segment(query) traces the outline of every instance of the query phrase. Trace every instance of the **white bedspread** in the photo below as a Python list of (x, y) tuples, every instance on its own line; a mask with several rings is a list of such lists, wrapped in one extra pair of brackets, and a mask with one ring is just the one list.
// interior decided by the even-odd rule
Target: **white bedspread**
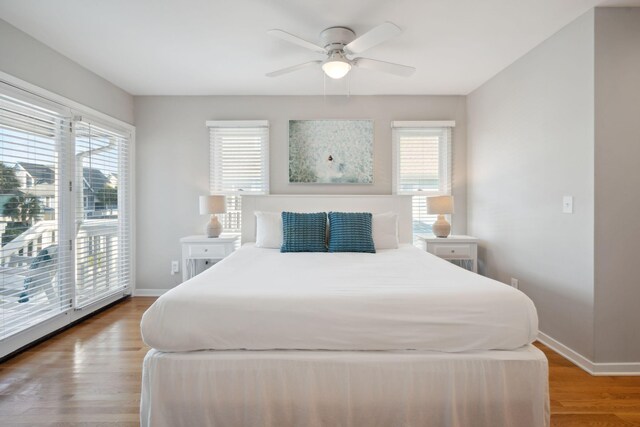
[(517, 349), (534, 341), (537, 335), (538, 320), (533, 302), (523, 293), (504, 284), (467, 271), (410, 245), (371, 254), (341, 253), (281, 253), (277, 250), (247, 245), (206, 271), (164, 294), (145, 313), (140, 324), (144, 341), (157, 350), (168, 352), (214, 349), (219, 350), (245, 349), (258, 350), (285, 349), (316, 350), (428, 350), (450, 352)]

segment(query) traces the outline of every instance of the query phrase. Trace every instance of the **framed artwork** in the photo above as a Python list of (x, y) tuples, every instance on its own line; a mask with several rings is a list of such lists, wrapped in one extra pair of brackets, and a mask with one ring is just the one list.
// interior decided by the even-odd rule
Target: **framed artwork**
[(373, 184), (373, 120), (289, 120), (289, 182), (303, 184)]

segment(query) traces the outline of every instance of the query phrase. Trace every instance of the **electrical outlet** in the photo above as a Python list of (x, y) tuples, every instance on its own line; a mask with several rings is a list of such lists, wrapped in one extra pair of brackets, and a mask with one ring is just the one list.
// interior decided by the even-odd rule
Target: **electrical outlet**
[(174, 259), (171, 263), (171, 274), (174, 275), (178, 273), (179, 271), (179, 261), (175, 260)]
[(512, 278), (511, 279), (511, 286), (518, 290), (519, 287), (519, 283), (518, 279)]

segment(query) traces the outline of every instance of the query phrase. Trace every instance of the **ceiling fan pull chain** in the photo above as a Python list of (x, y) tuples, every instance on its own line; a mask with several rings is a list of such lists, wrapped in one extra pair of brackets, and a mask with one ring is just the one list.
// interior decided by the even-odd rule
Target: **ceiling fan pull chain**
[(325, 105), (326, 103), (326, 75), (325, 73), (321, 73), (323, 74), (323, 94)]

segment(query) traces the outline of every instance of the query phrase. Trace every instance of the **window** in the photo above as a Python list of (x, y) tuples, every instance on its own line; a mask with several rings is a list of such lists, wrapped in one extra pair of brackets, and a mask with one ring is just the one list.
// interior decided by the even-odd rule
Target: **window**
[(120, 200), (129, 200), (128, 171), (129, 133), (89, 119), (76, 117), (74, 122), (75, 150), (74, 162), (77, 186), (76, 193), (76, 221), (81, 224), (76, 235), (76, 289), (75, 293), (76, 307), (82, 307), (93, 303), (115, 292), (122, 292), (130, 283), (130, 261), (131, 254), (128, 236), (130, 228), (129, 214), (126, 203), (119, 203)]
[(426, 196), (451, 194), (452, 172), (451, 132), (455, 122), (396, 121), (392, 123), (393, 149), (393, 190), (395, 194), (412, 195), (413, 215), (413, 230), (414, 234), (431, 232), (431, 227), (436, 218), (436, 215), (428, 215), (426, 211)]
[(207, 121), (210, 132), (210, 194), (226, 194), (227, 213), (219, 216), (225, 232), (240, 233), (241, 229), (241, 194), (269, 194), (269, 157), (268, 153), (269, 137), (269, 127), (267, 121)]
[(0, 294), (0, 357), (68, 324), (128, 293), (131, 280), (131, 239), (129, 163), (128, 155), (132, 141), (133, 128), (96, 112), (64, 106), (64, 99), (31, 86), (30, 90), (61, 101), (51, 101), (0, 80)]

